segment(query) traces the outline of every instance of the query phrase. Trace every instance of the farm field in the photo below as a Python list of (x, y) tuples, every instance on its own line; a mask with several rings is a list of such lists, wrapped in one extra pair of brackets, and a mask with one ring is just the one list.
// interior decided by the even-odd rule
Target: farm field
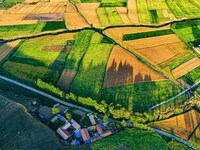
[[(33, 23), (32, 21), (28, 21), (28, 24), (27, 24), (19, 25), (14, 25), (0, 26), (0, 38), (2, 39), (17, 38), (15, 37), (26, 36), (36, 34), (38, 34), (42, 32), (49, 31), (64, 29), (66, 29), (64, 22), (40, 22), (36, 24), (29, 24), (30, 23), (32, 22)], [(11, 30), (12, 28), (12, 32), (8, 32)], [(14, 23), (13, 21), (12, 24)], [(16, 23), (18, 23), (17, 21)]]
[(115, 105), (120, 104), (126, 108), (127, 109), (134, 112), (143, 112), (149, 110), (150, 107), (153, 106), (174, 96), (181, 91), (180, 90), (180, 89), (170, 81), (166, 80), (164, 81), (150, 82), (146, 82), (121, 86), (108, 88), (104, 88), (102, 92), (102, 96), (104, 100), (108, 103), (112, 103)]
[(89, 25), (79, 13), (65, 13), (66, 20), (66, 24), (69, 29), (75, 29), (85, 27), (89, 27)]
[(170, 26), (165, 26), (160, 28), (156, 28), (140, 27), (124, 27), (118, 28), (120, 27), (116, 28), (107, 29), (103, 32), (107, 35), (111, 37), (116, 40), (117, 40), (118, 43), (119, 41), (121, 45), (123, 41), (123, 36), (127, 34), (140, 33), (146, 32), (157, 31), (162, 30), (166, 30), (170, 29)]
[[(34, 147), (34, 149), (40, 149), (53, 148), (55, 149), (59, 147), (61, 148), (62, 147), (54, 133), (46, 126), (28, 114), (26, 109), (20, 104), (13, 102), (2, 96), (0, 96), (0, 109), (1, 113), (0, 118), (0, 123), (1, 125), (0, 130), (1, 134), (0, 139), (0, 149), (8, 149), (19, 148), (28, 149), (32, 147)], [(48, 136), (48, 138), (45, 137)]]
[(131, 22), (135, 23), (139, 23), (138, 13), (137, 4), (137, 0), (127, 0), (127, 5), (128, 17), (130, 18)]
[[(151, 126), (168, 132), (172, 134), (182, 138), (186, 140), (189, 140), (193, 133), (196, 129), (196, 127), (198, 127), (200, 123), (200, 115), (197, 111), (193, 110), (190, 111), (185, 113), (165, 120), (151, 123)], [(200, 138), (200, 137), (197, 136), (196, 139)], [(198, 130), (197, 131), (198, 133)]]
[(25, 17), (24, 19), (27, 20), (38, 20), (39, 22), (54, 21), (63, 21), (63, 14), (61, 13), (55, 13), (53, 14), (31, 14)]
[(120, 86), (130, 84), (143, 82), (158, 81), (165, 80), (165, 78), (160, 74), (147, 66), (139, 61), (134, 55), (120, 47), (116, 45), (114, 47), (109, 60), (108, 62), (105, 79), (104, 82), (104, 87), (109, 87)]
[(18, 40), (16, 41), (7, 43), (1, 46), (0, 47), (0, 62), (1, 64), (2, 60), (6, 58), (7, 56), (8, 58), (9, 53), (11, 53), (14, 48), (20, 43), (20, 40)]
[(197, 57), (194, 58), (184, 63), (178, 67), (173, 70), (172, 71), (173, 74), (176, 79), (179, 78), (184, 75), (196, 68), (200, 66), (200, 59)]
[[(145, 149), (153, 150), (156, 149), (160, 149), (167, 150), (168, 148), (168, 147), (165, 141), (157, 134), (152, 132), (139, 130), (135, 129), (127, 129), (123, 131), (120, 131), (122, 132), (116, 134), (111, 137), (106, 138), (98, 141), (91, 144), (91, 149), (96, 150), (118, 149), (144, 149), (145, 146)], [(135, 138), (136, 137), (138, 138)]]
[[(86, 17), (90, 24), (93, 24), (95, 26), (100, 27), (101, 25), (100, 21), (98, 17), (97, 10), (100, 5), (100, 3), (78, 3), (77, 6), (80, 12)], [(89, 8), (91, 9), (88, 9)]]
[[(103, 85), (104, 76), (108, 59), (109, 59), (110, 54), (113, 47), (113, 44), (103, 43), (101, 39), (95, 43), (94, 42), (90, 44), (86, 53), (83, 58), (81, 63), (77, 74), (71, 86), (70, 92), (76, 93), (81, 96), (88, 97), (90, 96), (92, 98), (98, 100), (101, 98), (101, 90)], [(94, 34), (92, 38), (92, 39), (96, 39), (96, 35), (99, 38), (97, 34)]]
[[(189, 64), (189, 60), (193, 59), (198, 56), (184, 43), (181, 40), (177, 35), (171, 33), (171, 30), (168, 35), (162, 35), (162, 31), (164, 33), (168, 32), (168, 30), (162, 30), (160, 31), (151, 31), (139, 33), (129, 34), (125, 34), (123, 37), (124, 41), (123, 43), (126, 47), (142, 56), (144, 58), (152, 64), (161, 68), (166, 73), (171, 77), (177, 79), (184, 75), (188, 72), (199, 66), (197, 64), (197, 66), (190, 64), (193, 66), (188, 66), (188, 69), (185, 68), (185, 73), (181, 67), (181, 71), (180, 75), (175, 74), (175, 72), (177, 72), (176, 68), (179, 69), (184, 63)], [(198, 64), (198, 60), (196, 63)], [(147, 38), (144, 37), (146, 36)]]
[(75, 35), (75, 33), (70, 33), (68, 34), (62, 34), (55, 36), (46, 36), (28, 40), (24, 41), (18, 48), (16, 52), (14, 54), (9, 60), (4, 63), (2, 67), (3, 71), (2, 73), (21, 80), (26, 81), (34, 85), (37, 85), (39, 79), (51, 85), (56, 85), (58, 79), (60, 74), (64, 68), (66, 56), (67, 56), (67, 52), (65, 51), (46, 51), (42, 50), (44, 46), (65, 45), (67, 42), (67, 40), (73, 40)]
[(29, 4), (24, 4), (26, 3), (20, 4), (18, 4), (5, 11), (4, 13), (17, 14), (31, 14), (29, 13), (36, 14), (53, 13), (60, 13), (65, 11), (66, 9), (66, 7), (67, 3), (65, 2), (40, 2), (38, 3), (33, 5)]
[(172, 25), (172, 29), (181, 39), (192, 47), (197, 47), (199, 45), (199, 41), (200, 27), (200, 21), (198, 20), (196, 21), (188, 21), (184, 23), (177, 23)]

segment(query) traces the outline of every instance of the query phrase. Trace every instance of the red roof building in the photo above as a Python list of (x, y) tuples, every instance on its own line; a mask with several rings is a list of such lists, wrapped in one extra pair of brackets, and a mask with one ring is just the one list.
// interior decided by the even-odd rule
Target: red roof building
[(101, 127), (99, 126), (101, 125), (96, 125), (96, 128), (98, 132), (100, 135), (103, 134), (103, 131)]
[(86, 141), (90, 139), (90, 136), (88, 130), (85, 128), (81, 130), (81, 134), (84, 141)]

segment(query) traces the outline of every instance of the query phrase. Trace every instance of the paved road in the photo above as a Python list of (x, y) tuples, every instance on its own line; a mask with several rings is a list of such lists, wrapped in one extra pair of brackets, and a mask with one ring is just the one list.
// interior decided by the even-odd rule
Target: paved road
[[(64, 101), (48, 94), (44, 92), (39, 90), (26, 85), (16, 81), (0, 75), (0, 79), (16, 85), (28, 90), (43, 96), (48, 98), (58, 103), (74, 108), (90, 113), (90, 112), (94, 113), (94, 111), (91, 111), (91, 110), (77, 105), (67, 102)], [(111, 121), (118, 123), (120, 123), (120, 121), (109, 118), (108, 120)], [(99, 115), (102, 117), (103, 117), (103, 115)]]
[(190, 87), (191, 88), (186, 89), (177, 95), (163, 102), (161, 102), (161, 103), (154, 106), (149, 109), (152, 110), (164, 104), (168, 103), (173, 100), (181, 96), (189, 91), (200, 84), (200, 81), (197, 82)]

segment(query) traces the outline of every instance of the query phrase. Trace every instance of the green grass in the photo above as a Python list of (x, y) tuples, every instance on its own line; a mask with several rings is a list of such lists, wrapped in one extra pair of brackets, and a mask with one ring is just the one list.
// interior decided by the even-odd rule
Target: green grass
[(123, 24), (122, 20), (117, 11), (116, 8), (108, 7), (105, 8), (105, 9), (108, 16), (109, 22), (110, 20), (111, 25), (116, 25)]
[(126, 130), (116, 134), (112, 136), (98, 141), (91, 144), (91, 149), (94, 150), (108, 150), (121, 149), (119, 148), (126, 147), (124, 149), (137, 150), (157, 150), (161, 149), (164, 150), (168, 150), (168, 147), (164, 139), (159, 135), (155, 133), (149, 131), (145, 131), (133, 129), (126, 129)]
[(181, 143), (177, 142), (174, 140), (171, 141), (167, 143), (169, 148), (169, 150), (181, 150), (179, 149), (184, 150), (192, 150), (192, 149), (188, 147)]
[(4, 97), (0, 96), (0, 111), (1, 109), (0, 122), (1, 125), (0, 130), (1, 134), (0, 139), (0, 149), (32, 149), (34, 146), (34, 149), (56, 149), (61, 148), (61, 145), (57, 139), (57, 138), (53, 132), (48, 127), (32, 117), (28, 114), (26, 109), (21, 105), (13, 102)]
[(0, 0), (0, 10), (5, 10), (10, 8), (15, 5), (24, 1), (25, 0)]
[(133, 110), (135, 112), (142, 112), (146, 111), (151, 107), (174, 96), (180, 92), (179, 88), (169, 81), (159, 81), (157, 82), (148, 82), (135, 84), (124, 86), (119, 87), (107, 88), (103, 89), (103, 100), (104, 98), (108, 104), (112, 103), (115, 105), (120, 104), (129, 110)]
[(67, 57), (66, 63), (65, 65), (65, 69), (76, 70), (74, 71), (78, 70), (80, 63), (83, 57), (87, 50), (91, 39), (93, 34), (94, 34), (94, 31), (84, 30), (77, 34), (76, 38), (75, 39), (75, 43), (72, 48), (72, 49)]
[[(77, 74), (71, 87), (70, 91), (80, 96), (86, 97), (90, 97), (94, 99), (99, 100), (100, 99), (101, 91), (104, 79), (104, 77), (106, 69), (107, 62), (109, 58), (110, 53), (112, 49), (113, 45), (111, 44), (100, 43), (100, 40), (99, 42), (91, 44), (90, 45), (81, 63)], [(92, 37), (95, 38), (95, 35)]]
[(170, 34), (173, 34), (173, 31), (169, 29), (165, 30), (154, 31), (146, 32), (139, 33), (129, 34), (125, 34), (123, 37), (123, 41), (133, 40), (142, 38), (146, 38), (150, 37), (159, 36)]

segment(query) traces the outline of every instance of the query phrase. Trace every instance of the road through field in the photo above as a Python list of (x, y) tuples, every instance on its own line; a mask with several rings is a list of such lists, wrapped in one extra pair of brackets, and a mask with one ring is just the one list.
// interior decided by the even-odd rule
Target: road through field
[(161, 102), (161, 103), (154, 106), (149, 109), (152, 110), (158, 107), (171, 101), (181, 96), (189, 91), (200, 84), (200, 81), (199, 81), (197, 82), (191, 86), (191, 87), (186, 89), (177, 95), (163, 102)]
[[(0, 80), (3, 80), (18, 86), (33, 92), (37, 94), (41, 95), (54, 101), (61, 104), (74, 108), (90, 113), (90, 112), (94, 113), (94, 111), (92, 111), (83, 107), (67, 102), (64, 101), (51, 95), (39, 90), (26, 85), (14, 80), (8, 78), (0, 75)], [(112, 121), (117, 123), (121, 122), (110, 118), (107, 120)], [(102, 115), (99, 116), (103, 117)]]

